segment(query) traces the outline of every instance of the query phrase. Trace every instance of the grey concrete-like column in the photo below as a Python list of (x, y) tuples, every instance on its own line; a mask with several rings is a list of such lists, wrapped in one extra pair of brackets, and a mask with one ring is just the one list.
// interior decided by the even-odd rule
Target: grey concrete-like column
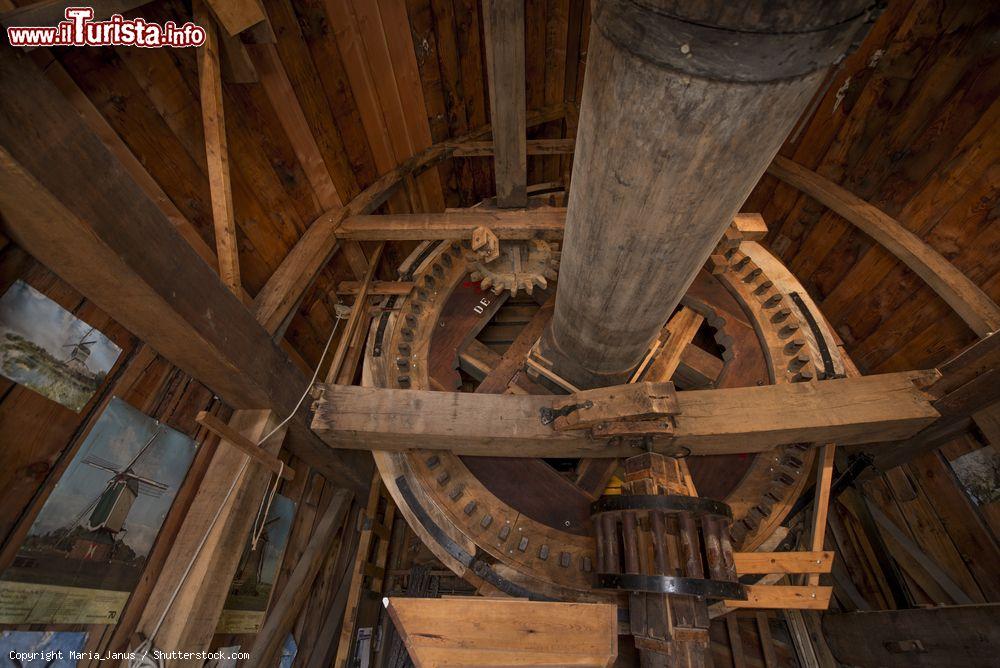
[(584, 388), (621, 382), (640, 361), (815, 92), (831, 63), (837, 62), (864, 35), (873, 19), (866, 0), (740, 1), (605, 0), (595, 2), (554, 317), (539, 347), (543, 359), (561, 376)]

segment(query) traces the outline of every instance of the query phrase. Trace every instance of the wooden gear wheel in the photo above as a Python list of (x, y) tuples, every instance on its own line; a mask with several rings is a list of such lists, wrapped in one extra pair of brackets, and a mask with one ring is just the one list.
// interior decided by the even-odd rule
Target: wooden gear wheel
[(549, 280), (556, 280), (559, 263), (559, 253), (556, 245), (536, 238), (525, 241), (501, 241), (499, 257), (491, 261), (484, 262), (471, 253), (472, 281), (479, 281), (483, 290), (491, 289), (496, 295), (505, 290), (510, 291), (512, 296), (516, 296), (519, 290), (523, 290), (531, 296), (536, 286), (546, 290)]
[[(537, 599), (592, 600), (615, 595), (593, 589), (596, 565), (595, 542), (590, 524), (590, 503), (600, 495), (617, 462), (608, 460), (577, 461), (456, 456), (446, 451), (374, 452), (382, 478), (404, 517), (443, 563), (484, 591)], [(705, 317), (694, 343), (719, 358), (720, 371), (712, 386), (739, 387), (843, 376), (845, 363), (833, 334), (800, 284), (775, 257), (757, 243), (745, 242), (731, 253), (722, 273), (700, 272), (681, 304)], [(422, 242), (400, 269), (401, 279), (415, 282), (408, 297), (389, 296), (382, 315), (374, 320), (365, 358), (364, 384), (376, 387), (457, 390), (464, 384), (458, 361), (471, 350), (484, 348), (476, 338), (499, 315), (510, 296), (483, 291), (472, 278), (467, 242)], [(724, 456), (693, 456), (687, 459), (699, 495), (728, 503), (733, 513), (733, 541), (737, 550), (751, 550), (765, 542), (779, 527), (806, 484), (814, 452), (804, 444), (781, 447), (766, 453)], [(544, 329), (547, 306), (518, 304), (535, 312), (504, 352), (492, 351), (492, 360), (515, 370), (509, 384), (518, 392), (548, 392), (524, 373), (524, 357)], [(535, 291), (534, 302), (543, 302), (551, 296)], [(679, 391), (686, 387), (674, 374)], [(464, 389), (473, 389), (466, 375)]]

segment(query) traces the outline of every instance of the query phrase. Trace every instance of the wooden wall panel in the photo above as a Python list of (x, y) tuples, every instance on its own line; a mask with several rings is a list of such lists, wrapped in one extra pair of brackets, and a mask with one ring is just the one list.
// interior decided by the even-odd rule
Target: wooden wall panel
[[(989, 3), (902, 2), (891, 4), (863, 45), (834, 73), (810, 115), (791, 136), (780, 153), (829, 178), (893, 216), (953, 262), (995, 299), (999, 297), (997, 249), (1000, 238), (995, 224), (1000, 151), (995, 132), (1000, 111), (1000, 55), (990, 41), (1000, 19)], [(922, 281), (849, 223), (793, 189), (765, 175), (743, 209), (763, 212), (770, 230), (766, 241), (803, 281), (832, 322), (859, 366), (866, 371), (890, 371), (936, 364), (975, 337)]]

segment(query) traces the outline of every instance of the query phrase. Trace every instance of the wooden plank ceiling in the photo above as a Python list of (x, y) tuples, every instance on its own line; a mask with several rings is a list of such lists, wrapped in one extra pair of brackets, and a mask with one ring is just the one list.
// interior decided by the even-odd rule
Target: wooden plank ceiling
[[(264, 3), (277, 41), (247, 46), (258, 82), (223, 84), (240, 273), (244, 289), (254, 297), (307, 228), (336, 200), (345, 201), (427, 144), (457, 137), (490, 122), (482, 18), (476, 0), (276, 0)], [(837, 70), (781, 153), (887, 211), (953, 262), (994, 299), (1000, 297), (996, 224), (998, 149), (988, 132), (996, 125), (998, 66), (995, 50), (983, 47), (990, 31), (989, 3), (938, 4), (904, 0), (889, 8), (863, 46)], [(929, 366), (972, 340), (972, 333), (921, 280), (857, 230), (818, 203), (767, 176), (743, 209), (763, 212), (771, 230), (767, 241), (808, 285), (864, 370), (888, 371)], [(55, 55), (77, 88), (150, 175), (180, 219), (188, 221), (208, 248), (215, 248), (195, 50), (100, 48), (58, 50)], [(525, 9), (526, 104), (529, 110), (577, 99), (582, 86), (590, 16), (584, 0), (528, 0)], [(381, 211), (403, 213), (470, 205), (493, 193), (492, 159), (483, 155), (447, 162), (418, 180), (414, 194), (397, 194)], [(285, 336), (306, 363), (314, 364), (331, 325), (336, 283), (358, 278), (341, 253), (329, 264), (301, 302)], [(572, 157), (528, 154), (528, 181), (530, 185), (565, 179)], [(162, 0), (131, 11), (157, 21), (187, 19), (189, 10), (178, 0)], [(556, 139), (573, 134), (573, 115), (529, 129), (529, 139)], [(391, 244), (384, 253), (382, 275), (389, 277), (406, 246)]]

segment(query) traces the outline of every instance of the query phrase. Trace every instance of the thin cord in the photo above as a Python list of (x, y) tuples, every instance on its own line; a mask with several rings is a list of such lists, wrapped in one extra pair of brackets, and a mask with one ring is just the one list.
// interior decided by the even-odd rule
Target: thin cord
[(263, 534), (266, 524), (266, 518), (269, 512), (276, 493), (280, 483), (284, 467), (284, 462), (282, 461), (276, 478), (269, 495), (266, 496), (266, 506), (259, 510), (254, 525), (251, 537), (251, 551), (256, 551), (259, 539)]
[[(131, 668), (148, 667), (159, 667), (163, 665), (160, 659), (147, 659), (148, 653), (153, 647), (153, 641), (160, 629), (167, 615), (224, 509), (251, 460), (249, 456), (247, 456), (199, 543), (148, 638), (135, 649), (143, 654), (129, 661)], [(258, 441), (257, 446), (261, 445), (277, 432), (294, 417), (315, 383), (332, 341), (341, 321), (348, 316), (336, 312), (336, 320), (325, 345), (319, 361), (311, 379), (295, 407), (287, 417), (266, 435)], [(268, 510), (281, 479), (280, 472), (267, 502)], [(259, 533), (256, 538), (251, 534), (254, 550)], [(282, 461), (281, 472), (285, 468)]]
[(332, 341), (341, 321), (346, 317), (337, 312), (334, 326), (322, 352), (321, 357), (310, 381), (295, 407), (287, 417), (273, 429), (257, 442), (258, 447), (266, 441), (292, 419), (299, 409), (315, 383), (321, 367)]

